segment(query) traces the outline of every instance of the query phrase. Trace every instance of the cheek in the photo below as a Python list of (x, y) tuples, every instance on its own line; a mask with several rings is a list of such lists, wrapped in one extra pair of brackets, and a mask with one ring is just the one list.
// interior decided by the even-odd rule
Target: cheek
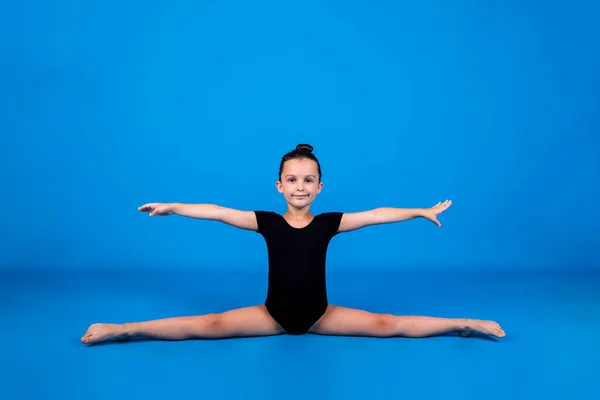
[(309, 183), (311, 184), (306, 185), (306, 189), (311, 195), (316, 193), (318, 190), (318, 185), (314, 183)]

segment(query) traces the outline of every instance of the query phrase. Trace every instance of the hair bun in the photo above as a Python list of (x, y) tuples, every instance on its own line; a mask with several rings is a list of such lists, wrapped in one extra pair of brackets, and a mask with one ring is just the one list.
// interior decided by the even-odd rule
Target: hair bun
[(314, 148), (311, 145), (307, 144), (299, 144), (296, 146), (296, 150), (298, 151), (302, 151), (311, 153), (312, 152)]

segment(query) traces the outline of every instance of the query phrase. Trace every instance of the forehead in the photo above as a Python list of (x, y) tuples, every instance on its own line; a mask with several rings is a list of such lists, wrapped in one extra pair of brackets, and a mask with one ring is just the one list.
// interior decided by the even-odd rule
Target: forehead
[(289, 160), (285, 163), (283, 171), (284, 175), (290, 174), (295, 175), (313, 175), (318, 176), (318, 171), (317, 164), (313, 160), (307, 159), (293, 159)]

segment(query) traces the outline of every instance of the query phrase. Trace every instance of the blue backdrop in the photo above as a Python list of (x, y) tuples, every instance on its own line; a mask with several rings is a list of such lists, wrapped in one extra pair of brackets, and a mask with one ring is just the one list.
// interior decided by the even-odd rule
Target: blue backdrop
[(599, 220), (597, 196), (600, 113), (598, 5), (590, 1), (553, 2), (387, 1), (222, 2), (164, 1), (43, 2), (30, 0), (3, 5), (0, 14), (0, 164), (4, 179), (1, 200), (0, 261), (2, 268), (92, 268), (265, 269), (266, 251), (261, 236), (216, 223), (174, 217), (150, 218), (136, 210), (145, 202), (213, 203), (235, 208), (285, 211), (285, 203), (275, 188), (280, 157), (298, 143), (311, 143), (322, 163), (325, 186), (313, 211), (360, 211), (381, 206), (426, 207), (450, 197), (455, 203), (441, 218), (441, 230), (422, 220), (370, 228), (339, 236), (331, 243), (330, 268), (536, 268), (600, 268), (595, 231)]

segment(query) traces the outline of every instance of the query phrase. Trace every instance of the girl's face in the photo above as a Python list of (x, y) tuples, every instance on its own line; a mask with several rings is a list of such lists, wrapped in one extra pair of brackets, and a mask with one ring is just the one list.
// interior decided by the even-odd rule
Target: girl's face
[(292, 159), (285, 163), (281, 178), (276, 185), (279, 192), (283, 194), (288, 203), (296, 208), (303, 208), (311, 204), (322, 189), (323, 183), (319, 181), (317, 164), (313, 160), (307, 159)]

